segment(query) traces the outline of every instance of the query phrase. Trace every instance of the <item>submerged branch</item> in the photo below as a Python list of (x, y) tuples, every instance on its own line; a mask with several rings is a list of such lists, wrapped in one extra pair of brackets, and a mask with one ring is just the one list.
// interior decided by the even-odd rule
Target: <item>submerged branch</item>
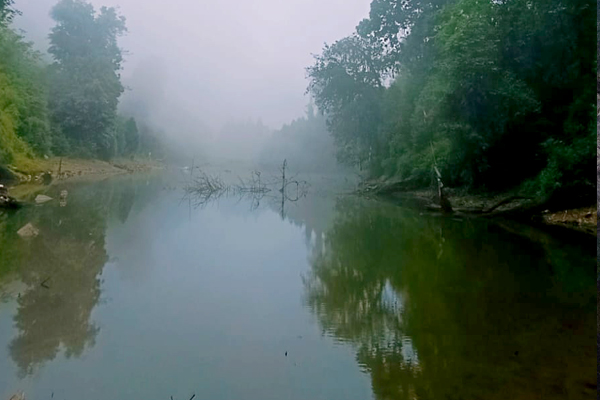
[[(238, 178), (238, 184), (227, 184), (218, 176), (210, 175), (203, 171), (199, 171), (199, 174), (193, 178), (193, 180), (184, 186), (184, 199), (188, 199), (194, 202), (194, 207), (202, 207), (213, 201), (217, 200), (224, 196), (234, 196), (250, 199), (252, 204), (252, 209), (256, 209), (260, 204), (261, 200), (266, 197), (272, 200), (276, 200), (281, 202), (282, 210), (286, 201), (294, 202), (307, 195), (309, 186), (307, 182), (303, 180), (296, 179), (296, 174), (290, 178), (285, 179), (285, 169), (288, 164), (284, 161), (282, 169), (282, 176), (268, 180), (263, 180), (261, 172), (256, 170), (252, 171), (250, 177), (246, 179)], [(295, 193), (289, 194), (288, 185), (292, 185), (291, 189)]]

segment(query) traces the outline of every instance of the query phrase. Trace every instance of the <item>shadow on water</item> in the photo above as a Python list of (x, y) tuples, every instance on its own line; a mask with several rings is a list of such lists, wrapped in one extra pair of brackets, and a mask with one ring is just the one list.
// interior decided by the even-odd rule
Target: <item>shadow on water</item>
[(504, 399), (528, 398), (561, 399), (591, 398), (596, 390), (594, 348), (596, 294), (593, 264), (596, 255), (581, 243), (565, 243), (536, 231), (534, 240), (529, 240), (487, 221), (455, 221), (450, 219), (424, 218), (413, 212), (384, 204), (365, 206), (359, 199), (345, 198), (338, 202), (335, 223), (326, 233), (324, 245), (313, 250), (310, 273), (304, 278), (305, 302), (328, 335), (354, 346), (358, 362), (371, 377), (373, 391), (377, 399)]
[[(125, 223), (133, 207), (137, 192), (143, 185), (139, 182), (132, 181), (126, 184), (119, 180), (115, 182), (111, 180), (76, 186), (65, 185), (54, 188), (48, 194), (58, 200), (43, 205), (27, 207), (16, 213), (0, 215), (0, 284), (4, 281), (19, 282), (22, 289), (12, 295), (16, 297), (18, 309), (13, 321), (18, 335), (9, 344), (10, 355), (18, 367), (21, 378), (32, 374), (46, 362), (51, 361), (63, 350), (66, 358), (82, 356), (86, 349), (93, 346), (99, 329), (90, 319), (92, 311), (99, 301), (101, 294), (100, 286), (102, 270), (108, 259), (105, 247), (105, 236), (108, 220), (113, 219)], [(39, 231), (39, 235), (29, 238), (21, 238), (15, 232), (26, 223), (32, 223)], [(66, 204), (58, 205), (59, 192), (66, 189), (69, 193)]]

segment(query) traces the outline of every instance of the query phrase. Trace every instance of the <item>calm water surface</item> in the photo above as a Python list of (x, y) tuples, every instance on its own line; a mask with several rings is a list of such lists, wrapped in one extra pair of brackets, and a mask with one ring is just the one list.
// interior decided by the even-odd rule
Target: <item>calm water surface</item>
[[(29, 399), (89, 400), (176, 399), (238, 400), (427, 399), (591, 399), (596, 397), (596, 266), (595, 238), (576, 236), (560, 239), (535, 230), (504, 224), (436, 218), (407, 209), (319, 190), (322, 178), (314, 178), (310, 196), (280, 209), (280, 203), (265, 201), (258, 206), (245, 199), (223, 198), (202, 208), (191, 207), (170, 177), (121, 177), (101, 182), (53, 187), (48, 194), (56, 199), (61, 188), (69, 191), (67, 204), (61, 207), (57, 200), (0, 217), (0, 399), (8, 399), (16, 390), (23, 390)], [(29, 221), (41, 230), (37, 237), (25, 241), (15, 232)]]

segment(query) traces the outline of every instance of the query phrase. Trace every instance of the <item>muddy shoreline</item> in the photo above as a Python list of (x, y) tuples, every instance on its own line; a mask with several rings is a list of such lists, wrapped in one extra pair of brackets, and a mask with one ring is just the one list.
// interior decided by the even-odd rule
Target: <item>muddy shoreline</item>
[[(520, 197), (514, 193), (504, 193), (491, 195), (481, 194), (471, 194), (461, 189), (445, 189), (454, 210), (453, 216), (460, 218), (489, 218), (509, 220), (542, 228), (547, 227), (561, 228), (578, 231), (597, 236), (597, 207), (593, 206), (573, 208), (558, 210), (538, 210), (535, 199)], [(382, 194), (365, 192), (358, 190), (359, 195), (384, 201), (399, 205), (411, 207), (425, 213), (442, 214), (436, 194), (433, 190), (405, 190)], [(486, 211), (493, 208), (493, 212)], [(507, 199), (506, 203), (500, 204)]]
[(119, 159), (109, 162), (90, 159), (50, 158), (31, 161), (31, 165), (21, 169), (10, 166), (5, 167), (12, 175), (10, 179), (0, 179), (0, 182), (9, 188), (10, 195), (20, 201), (27, 199), (31, 194), (43, 192), (47, 188), (57, 184), (68, 182), (82, 182), (100, 179), (104, 179), (114, 176), (133, 173), (147, 172), (164, 168), (164, 164), (151, 160), (131, 160)]

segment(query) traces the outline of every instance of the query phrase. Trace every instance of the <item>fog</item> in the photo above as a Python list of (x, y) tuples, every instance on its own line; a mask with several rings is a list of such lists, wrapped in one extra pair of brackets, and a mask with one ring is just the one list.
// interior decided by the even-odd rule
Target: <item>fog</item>
[[(269, 129), (276, 129), (302, 115), (309, 100), (305, 93), (306, 86), (305, 69), (312, 61), (312, 53), (318, 53), (325, 42), (332, 42), (351, 33), (359, 21), (368, 15), (370, 0), (291, 0), (223, 1), (173, 0), (169, 2), (142, 0), (90, 0), (95, 7), (114, 6), (127, 18), (128, 34), (119, 41), (126, 52), (122, 80), (129, 89), (121, 98), (122, 109), (157, 126), (178, 143), (202, 145), (217, 140), (220, 135), (230, 135), (232, 140), (255, 144), (256, 138), (229, 132), (223, 127), (244, 124), (249, 121)], [(15, 20), (16, 27), (24, 30), (26, 37), (36, 43), (36, 47), (44, 51), (47, 47), (47, 36), (53, 24), (48, 12), (58, 0), (16, 0), (15, 5), (23, 14)]]

